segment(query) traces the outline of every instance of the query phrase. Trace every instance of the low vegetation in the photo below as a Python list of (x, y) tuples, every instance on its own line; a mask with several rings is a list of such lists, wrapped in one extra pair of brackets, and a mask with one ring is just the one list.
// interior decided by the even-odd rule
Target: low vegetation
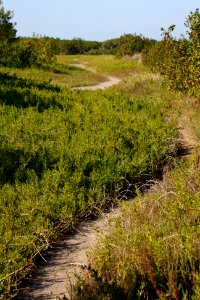
[(110, 55), (103, 55), (99, 56), (87, 55), (82, 56), (80, 55), (74, 55), (76, 56), (71, 55), (69, 56), (61, 55), (57, 57), (57, 61), (58, 63), (67, 64), (74, 64), (83, 63), (87, 66), (86, 67), (90, 68), (95, 71), (99, 74), (110, 75), (112, 75), (125, 78), (125, 76), (135, 72), (136, 73), (147, 70), (141, 62), (141, 55), (138, 55), (132, 58), (116, 58), (116, 56)]
[[(166, 175), (163, 183), (158, 183), (155, 189), (144, 196), (140, 194), (140, 185), (161, 175), (164, 166), (171, 161), (177, 149), (177, 127), (186, 124), (191, 132), (195, 132), (194, 138), (197, 143), (200, 135), (199, 110), (199, 11), (190, 14), (186, 22), (190, 30), (189, 39), (174, 40), (171, 35), (172, 26), (164, 35), (164, 40), (159, 43), (145, 40), (140, 36), (124, 35), (121, 39), (121, 51), (118, 56), (135, 54), (137, 46), (141, 46), (139, 51), (147, 47), (145, 43), (155, 44), (152, 49), (143, 51), (143, 60), (152, 70), (164, 74), (165, 78), (149, 73), (138, 55), (133, 58), (117, 58), (110, 55), (59, 56), (55, 57), (57, 50), (56, 42), (49, 38), (37, 37), (20, 39), (16, 37), (15, 24), (11, 23), (12, 11), (5, 12), (2, 1), (0, 0), (0, 32), (5, 33), (0, 36), (0, 140), (1, 144), (0, 153), (0, 249), (0, 298), (5, 299), (11, 297), (34, 261), (36, 256), (49, 247), (50, 243), (75, 220), (82, 210), (92, 207), (102, 206), (103, 202), (134, 196), (138, 190), (138, 196), (133, 203), (124, 204), (122, 208), (122, 216), (117, 219), (115, 229), (106, 237), (97, 250), (89, 272), (92, 276), (81, 281), (76, 289), (76, 297), (87, 299), (139, 299), (187, 299), (196, 300), (200, 298), (199, 273), (199, 174), (199, 149), (197, 148), (190, 160), (181, 162), (175, 161), (173, 170)], [(104, 74), (114, 75), (123, 78), (123, 83), (116, 87), (101, 91), (77, 91), (69, 89), (76, 86), (94, 84), (105, 80)], [(105, 48), (110, 47), (112, 53), (117, 53), (114, 45), (118, 40), (111, 40), (101, 46)], [(194, 98), (172, 91), (169, 86), (192, 93)], [(92, 72), (68, 64), (84, 63)], [(136, 46), (130, 43), (133, 39), (138, 41)], [(100, 46), (94, 43), (95, 51)]]
[(2, 83), (0, 87), (1, 143), (1, 150), (0, 155), (2, 163), (0, 170), (1, 177), (0, 204), (1, 221), (0, 226), (1, 234), (0, 265), (0, 289), (2, 294), (10, 293), (14, 287), (21, 271), (39, 251), (48, 247), (50, 241), (55, 236), (59, 226), (66, 224), (82, 209), (93, 203), (97, 205), (106, 197), (115, 197), (125, 189), (127, 184), (139, 183), (158, 174), (160, 169), (160, 165), (166, 163), (168, 159), (167, 154), (173, 152), (176, 134), (175, 128), (170, 122), (166, 123), (166, 112), (170, 103), (152, 99), (151, 95), (139, 94), (133, 98), (129, 93), (115, 89), (92, 92), (71, 91), (45, 83), (20, 78), (15, 75), (1, 73), (0, 79)]
[[(56, 63), (51, 66), (44, 68), (40, 68), (34, 67), (22, 69), (16, 68), (0, 67), (1, 74), (6, 74), (12, 77), (15, 76), (24, 83), (26, 79), (30, 82), (37, 82), (42, 83), (45, 85), (51, 85), (64, 88), (62, 89), (68, 89), (79, 86), (88, 86), (97, 84), (106, 80), (106, 79), (103, 75), (91, 73), (90, 71), (84, 70), (80, 68), (64, 64), (65, 63)], [(62, 59), (57, 59), (61, 62), (62, 62)]]

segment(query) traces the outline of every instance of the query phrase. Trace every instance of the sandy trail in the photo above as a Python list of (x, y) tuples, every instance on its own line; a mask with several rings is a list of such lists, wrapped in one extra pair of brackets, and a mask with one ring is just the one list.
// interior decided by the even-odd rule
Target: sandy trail
[[(18, 300), (29, 300), (33, 299), (40, 300), (54, 300), (59, 297), (67, 296), (67, 299), (73, 300), (72, 290), (72, 286), (76, 283), (77, 275), (81, 275), (83, 273), (82, 266), (88, 266), (88, 257), (87, 252), (92, 250), (98, 242), (98, 236), (100, 235), (104, 237), (112, 230), (115, 218), (120, 216), (120, 208), (115, 209), (111, 209), (109, 213), (103, 213), (99, 219), (95, 221), (86, 221), (78, 226), (76, 233), (63, 237), (52, 249), (49, 253), (47, 261), (37, 267), (37, 271), (33, 279), (33, 284), (28, 287), (23, 293), (16, 298)], [(196, 147), (191, 139), (191, 136), (188, 137), (188, 133), (186, 134), (183, 127), (179, 127), (178, 129), (180, 136), (180, 141), (189, 155), (189, 153)]]
[(115, 77), (107, 76), (108, 81), (102, 82), (96, 85), (90, 86), (76, 87), (72, 89), (74, 90), (92, 90), (105, 89), (118, 84), (123, 80), (120, 79)]
[[(118, 84), (122, 81), (122, 79), (112, 76), (103, 75), (107, 80), (103, 82), (99, 83), (95, 85), (87, 86), (75, 87), (71, 89), (73, 90), (94, 90), (105, 89)], [(94, 73), (96, 73), (96, 70), (93, 68), (87, 67), (85, 64), (81, 63), (72, 63), (74, 64), (69, 64), (69, 65), (84, 69), (90, 71)]]
[[(52, 300), (59, 296), (61, 298), (65, 295), (69, 299), (73, 299), (72, 292), (72, 285), (74, 285), (77, 279), (77, 275), (81, 275), (82, 271), (82, 266), (88, 265), (87, 251), (92, 249), (96, 245), (97, 241), (98, 233), (105, 236), (109, 229), (110, 231), (112, 221), (114, 217), (120, 214), (119, 210), (117, 209), (111, 211), (111, 213), (104, 213), (97, 221), (88, 221), (80, 225), (75, 234), (69, 235), (62, 238), (48, 253), (48, 259), (38, 266), (32, 285), (25, 289), (16, 299), (21, 300), (29, 300), (33, 299), (42, 300)], [(106, 76), (107, 80), (96, 85), (90, 86), (78, 87), (72, 88), (78, 90), (95, 90), (108, 88), (121, 82), (121, 79), (110, 76)], [(89, 68), (84, 64), (76, 63), (70, 65), (89, 70), (94, 73), (96, 72), (93, 68)]]
[[(69, 299), (73, 299), (72, 292), (72, 285), (78, 280), (76, 275), (80, 275), (83, 273), (81, 266), (88, 265), (87, 251), (93, 249), (98, 241), (98, 234), (105, 236), (112, 229), (113, 221), (116, 217), (120, 215), (120, 209), (112, 209), (110, 213), (102, 213), (102, 217), (95, 221), (87, 221), (81, 224), (75, 233), (64, 237), (49, 251), (47, 261), (38, 266), (37, 267), (37, 271), (33, 279), (33, 283), (16, 298), (18, 300), (29, 300), (33, 299), (40, 300), (53, 300), (59, 297), (61, 298), (65, 295)], [(122, 80), (112, 77), (108, 77), (109, 80), (94, 86), (81, 87), (75, 89), (88, 89), (92, 90), (101, 89), (111, 86), (120, 82)], [(184, 127), (180, 126), (178, 131), (182, 142), (187, 148), (192, 149), (195, 145), (186, 131)], [(72, 64), (75, 66), (83, 68), (87, 67), (83, 64)]]
[(87, 251), (93, 248), (97, 243), (99, 234), (105, 236), (112, 226), (114, 218), (121, 212), (117, 209), (111, 211), (111, 213), (106, 213), (102, 214), (101, 218), (95, 221), (88, 221), (80, 225), (75, 234), (70, 235), (63, 237), (53, 249), (49, 253), (47, 261), (42, 263), (42, 265), (38, 266), (33, 283), (29, 288), (25, 289), (23, 293), (16, 298), (19, 300), (32, 300), (30, 299), (52, 300), (58, 297), (62, 298), (65, 294), (69, 299), (73, 299), (72, 292), (72, 285), (77, 281), (77, 275), (82, 275), (82, 266), (88, 265)]

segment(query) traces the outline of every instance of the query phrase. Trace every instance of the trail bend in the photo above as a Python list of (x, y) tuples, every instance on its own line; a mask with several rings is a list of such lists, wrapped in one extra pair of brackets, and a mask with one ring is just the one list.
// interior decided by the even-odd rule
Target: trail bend
[[(122, 79), (118, 78), (113, 76), (103, 75), (106, 79), (106, 81), (102, 82), (99, 83), (95, 85), (85, 86), (81, 86), (73, 87), (72, 90), (102, 90), (111, 87), (120, 83), (121, 81), (122, 83)], [(96, 70), (93, 68), (88, 67), (83, 63), (72, 63), (74, 64), (69, 64), (69, 65), (83, 69), (87, 70), (91, 72), (96, 73)]]

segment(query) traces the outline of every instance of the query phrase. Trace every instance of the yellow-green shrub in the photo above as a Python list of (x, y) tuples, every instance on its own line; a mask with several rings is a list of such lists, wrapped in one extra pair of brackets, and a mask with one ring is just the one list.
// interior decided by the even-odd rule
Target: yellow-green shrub
[(200, 14), (198, 9), (192, 13), (188, 16), (186, 24), (190, 31), (189, 36), (187, 39), (183, 37), (178, 40), (176, 40), (171, 36), (171, 32), (174, 30), (175, 26), (170, 26), (167, 32), (163, 31), (164, 39), (151, 48), (146, 50), (143, 54), (143, 60), (145, 64), (149, 65), (152, 70), (159, 72), (163, 75), (167, 76), (169, 79), (172, 87), (184, 91), (189, 91), (193, 93), (195, 92), (195, 89), (199, 89), (200, 81), (200, 36), (199, 32), (200, 20)]

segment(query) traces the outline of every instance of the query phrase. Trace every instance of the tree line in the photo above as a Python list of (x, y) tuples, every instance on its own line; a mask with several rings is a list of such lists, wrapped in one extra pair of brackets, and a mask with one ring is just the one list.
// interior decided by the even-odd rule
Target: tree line
[(124, 34), (118, 38), (106, 40), (102, 42), (94, 41), (87, 41), (80, 38), (75, 38), (71, 40), (48, 37), (35, 36), (31, 37), (16, 37), (17, 31), (15, 28), (16, 24), (12, 22), (13, 12), (4, 10), (3, 1), (0, 0), (0, 65), (11, 67), (22, 68), (34, 66), (39, 67), (46, 67), (54, 62), (56, 55), (89, 54), (99, 55), (104, 54), (110, 54), (118, 56), (116, 57), (132, 56), (137, 53), (142, 53), (143, 57), (143, 62), (150, 67), (152, 71), (159, 72), (163, 75), (168, 77), (172, 86), (183, 91), (192, 91), (200, 86), (200, 75), (199, 71), (200, 65), (200, 13), (199, 9), (189, 14), (184, 25), (188, 28), (188, 33), (187, 37), (182, 36), (178, 40), (172, 37), (172, 33), (175, 29), (175, 25), (170, 26), (166, 31), (162, 29), (163, 40), (159, 41), (147, 38), (142, 35), (132, 34)]
[(9, 10), (4, 10), (3, 1), (0, 0), (0, 65), (11, 67), (21, 68), (35, 66), (39, 67), (51, 64), (55, 59), (55, 55), (92, 54), (94, 55), (109, 54), (117, 55), (119, 57), (126, 55), (132, 56), (136, 53), (140, 52), (156, 42), (155, 40), (149, 39), (141, 35), (133, 34), (125, 34), (118, 38), (107, 40), (102, 42), (96, 41), (87, 41), (80, 38), (67, 39), (63, 39), (48, 37), (44, 37), (35, 35), (32, 37), (17, 37), (17, 31), (15, 28), (16, 24), (12, 22), (13, 12)]

